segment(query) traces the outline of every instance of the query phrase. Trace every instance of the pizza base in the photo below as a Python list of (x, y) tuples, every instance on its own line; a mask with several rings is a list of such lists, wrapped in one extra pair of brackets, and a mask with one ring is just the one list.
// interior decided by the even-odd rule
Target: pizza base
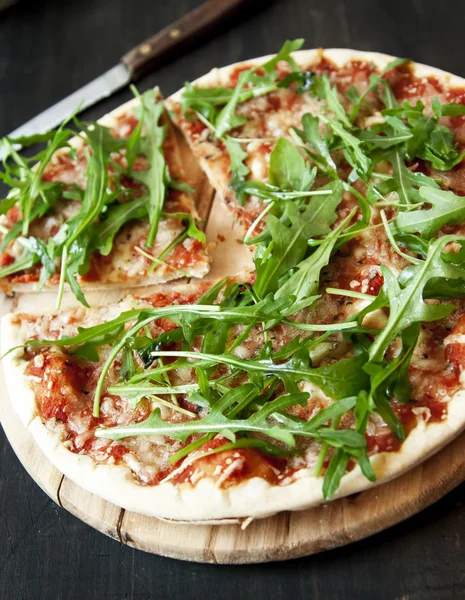
[[(24, 370), (27, 364), (21, 360), (24, 350), (18, 349), (3, 358), (6, 383), (13, 408), (44, 454), (57, 469), (82, 488), (124, 509), (154, 517), (201, 523), (226, 519), (264, 518), (285, 510), (302, 510), (324, 503), (322, 490), (323, 478), (314, 476), (310, 468), (299, 471), (297, 481), (285, 486), (273, 486), (261, 478), (256, 477), (226, 489), (218, 488), (211, 480), (203, 479), (194, 487), (184, 484), (176, 486), (168, 482), (155, 486), (143, 486), (136, 483), (129, 468), (123, 465), (104, 465), (95, 463), (89, 456), (73, 453), (64, 447), (59, 433), (48, 430), (36, 410), (35, 395), (28, 385)], [(465, 389), (457, 392), (448, 403), (448, 419), (437, 423), (426, 424), (421, 418), (398, 452), (382, 452), (370, 459), (377, 478), (375, 485), (368, 481), (357, 466), (342, 478), (340, 487), (333, 499), (344, 497), (386, 482), (400, 475), (423, 461), (446, 445), (465, 429)], [(12, 315), (6, 315), (1, 322), (2, 340), (1, 351), (6, 352), (9, 348), (23, 344), (26, 340), (20, 326), (12, 323)]]
[[(218, 488), (213, 482), (203, 479), (195, 487), (184, 485), (175, 486), (169, 482), (156, 486), (142, 486), (135, 483), (127, 467), (119, 465), (98, 465), (90, 457), (69, 452), (61, 443), (60, 435), (47, 429), (36, 411), (34, 394), (27, 384), (24, 372), (26, 363), (21, 361), (23, 351), (19, 349), (3, 358), (7, 387), (15, 411), (38, 445), (54, 466), (77, 485), (118, 506), (131, 511), (168, 520), (198, 523), (232, 522), (238, 519), (267, 517), (284, 510), (302, 510), (324, 503), (322, 491), (323, 478), (315, 478), (309, 469), (301, 469), (298, 480), (287, 486), (273, 486), (260, 478), (252, 478), (239, 485), (225, 489)], [(398, 452), (383, 452), (370, 459), (377, 478), (375, 485), (368, 481), (357, 466), (343, 477), (335, 499), (359, 492), (394, 479), (422, 462), (448, 444), (465, 429), (465, 386), (449, 400), (447, 420), (429, 424), (420, 419)], [(340, 66), (353, 59), (371, 61), (382, 69), (393, 57), (382, 54), (340, 49), (325, 50), (324, 55)], [(24, 342), (19, 326), (11, 323), (11, 314), (2, 319), (2, 353)], [(419, 64), (413, 64), (416, 76), (434, 76), (450, 87), (465, 87), (465, 80), (437, 69)], [(237, 64), (217, 69), (194, 82), (205, 85), (217, 85)], [(322, 50), (310, 50), (294, 53), (297, 63), (307, 65), (320, 58)], [(215, 174), (206, 162), (201, 160), (201, 166), (215, 186)], [(260, 65), (270, 57), (263, 57), (241, 64)], [(180, 91), (170, 99), (179, 101)]]

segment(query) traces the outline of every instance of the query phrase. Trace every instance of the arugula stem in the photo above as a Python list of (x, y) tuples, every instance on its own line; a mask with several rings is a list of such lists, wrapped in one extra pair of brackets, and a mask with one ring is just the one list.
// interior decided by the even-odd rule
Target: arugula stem
[[(185, 394), (193, 391), (197, 391), (199, 388), (198, 384), (188, 384), (177, 386), (172, 386), (170, 383), (166, 386), (140, 385), (140, 386), (128, 384), (120, 384), (108, 387), (108, 393), (122, 396), (126, 396), (128, 394), (139, 394), (146, 396), (152, 395), (167, 394), (173, 395), (176, 394)], [(214, 386), (214, 381), (210, 381), (210, 385)]]
[(60, 275), (59, 285), (57, 294), (56, 309), (58, 310), (61, 306), (63, 295), (66, 276), (67, 249), (67, 245), (64, 245), (62, 251), (62, 255)]
[(283, 323), (299, 330), (312, 331), (318, 332), (319, 331), (326, 331), (330, 332), (334, 331), (336, 332), (344, 330), (350, 330), (358, 327), (358, 324), (354, 322), (345, 322), (329, 324), (316, 324), (300, 323), (292, 321), (286, 318), (282, 320)]
[[(170, 254), (170, 253), (175, 247), (183, 242), (188, 236), (188, 227), (186, 227), (183, 232), (182, 232), (171, 241), (166, 247), (158, 256), (156, 260), (162, 264), (167, 264), (163, 259)], [(155, 260), (153, 264), (149, 269), (148, 272), (155, 270)], [(179, 269), (176, 268), (177, 271), (184, 274), (185, 277), (187, 274)]]
[(195, 114), (198, 119), (209, 129), (214, 133), (215, 131), (215, 129), (213, 125), (198, 111), (194, 111)]
[(391, 232), (385, 213), (383, 208), (380, 213), (386, 234), (393, 248), (397, 254), (409, 262), (413, 264), (418, 265), (423, 263), (423, 261), (412, 256), (408, 255), (402, 251), (397, 244)]
[[(323, 466), (324, 461), (326, 457), (329, 446), (328, 442), (324, 441), (322, 444), (316, 465), (315, 466), (314, 473), (315, 477), (319, 477)], [(338, 428), (342, 415), (334, 418), (331, 423), (331, 428), (336, 429)]]
[[(139, 247), (138, 245), (133, 248), (140, 254), (151, 261), (155, 265), (159, 266), (163, 265), (174, 271), (179, 273), (183, 276), (189, 276), (186, 272), (178, 268), (171, 265), (164, 261), (159, 259), (160, 258), (155, 257), (145, 250)], [(152, 267), (151, 266), (147, 272), (151, 271)]]
[(156, 396), (148, 396), (149, 399), (169, 408), (175, 411), (190, 417), (191, 418), (196, 418), (196, 414), (183, 408), (176, 404), (167, 401), (163, 399)]
[(339, 295), (356, 298), (357, 299), (368, 300), (372, 301), (377, 297), (372, 295), (354, 291), (336, 288), (325, 288), (326, 293), (333, 295)]
[(252, 234), (261, 220), (262, 220), (275, 204), (272, 200), (265, 208), (257, 217), (253, 222), (247, 231), (244, 237), (243, 241), (247, 244)]
[[(26, 249), (30, 250), (32, 252), (33, 250), (31, 244), (28, 239), (22, 236), (18, 236), (15, 240), (16, 241)], [(0, 225), (0, 232), (4, 235), (8, 234), (9, 230), (6, 226), (2, 225)]]
[(3, 278), (29, 268), (33, 266), (39, 261), (38, 257), (34, 255), (27, 255), (23, 256), (10, 265), (0, 269), (0, 278)]

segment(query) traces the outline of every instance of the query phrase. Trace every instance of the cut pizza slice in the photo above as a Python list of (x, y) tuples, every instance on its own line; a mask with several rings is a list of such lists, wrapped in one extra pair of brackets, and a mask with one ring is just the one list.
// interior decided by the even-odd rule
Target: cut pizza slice
[[(415, 109), (421, 118), (406, 131), (401, 131), (405, 110), (399, 119), (388, 119), (390, 130), (381, 135), (398, 134), (397, 140), (406, 140), (410, 134), (421, 146), (425, 140), (417, 133), (428, 132), (439, 153), (451, 152), (451, 159), (440, 157), (429, 147), (407, 158), (420, 169), (443, 181), (444, 185), (463, 195), (463, 164), (453, 147), (455, 142), (464, 145), (463, 118), (459, 112), (433, 113), (449, 129), (444, 136), (427, 118), (440, 103), (464, 104), (460, 79), (437, 69), (376, 53), (339, 49), (299, 50), (304, 40), (287, 41), (278, 54), (238, 63), (214, 70), (183, 88), (167, 100), (171, 116), (181, 129), (200, 164), (227, 205), (236, 215), (246, 230), (252, 229), (256, 234), (263, 229), (265, 216), (276, 199), (291, 199), (335, 178), (354, 181), (363, 174), (370, 176), (371, 164), (363, 154), (372, 140), (381, 148), (395, 147), (396, 141), (385, 140), (380, 143), (371, 133), (361, 140), (356, 133), (361, 129), (375, 129), (386, 123), (385, 110), (397, 111), (389, 102), (417, 104)], [(316, 178), (296, 176), (298, 158), (286, 140), (298, 148), (300, 153), (318, 168)], [(276, 166), (270, 173), (270, 158), (274, 153)], [(434, 138), (445, 140), (441, 150)], [(388, 91), (382, 86), (389, 82)]]
[[(66, 281), (80, 301), (85, 302), (81, 287), (136, 286), (165, 282), (183, 277), (201, 277), (207, 273), (209, 264), (205, 235), (198, 227), (199, 219), (193, 199), (194, 190), (187, 183), (189, 160), (180, 154), (177, 136), (156, 93), (149, 91), (93, 124), (77, 123), (84, 131), (76, 138), (66, 123), (57, 131), (43, 137), (47, 147), (30, 160), (16, 154), (12, 141), (5, 139), (3, 143), (10, 160), (5, 163), (2, 178), (12, 189), (1, 205), (1, 254), (0, 283), (5, 291), (24, 290), (29, 287), (61, 289)], [(37, 139), (32, 138), (21, 143), (34, 143)], [(37, 160), (35, 167), (28, 166)]]

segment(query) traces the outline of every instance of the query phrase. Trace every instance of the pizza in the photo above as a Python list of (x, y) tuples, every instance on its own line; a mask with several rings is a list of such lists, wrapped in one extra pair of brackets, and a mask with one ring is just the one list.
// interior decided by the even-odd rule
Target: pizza
[[(11, 188), (7, 198), (2, 201), (0, 222), (0, 286), (7, 292), (36, 288), (61, 289), (66, 282), (80, 300), (86, 302), (81, 287), (107, 287), (136, 286), (160, 283), (184, 277), (201, 277), (208, 272), (209, 260), (204, 233), (197, 226), (199, 219), (193, 199), (194, 190), (188, 185), (177, 138), (161, 102), (152, 91), (109, 114), (98, 124), (78, 123), (85, 133), (77, 136), (65, 126), (45, 137), (46, 147), (29, 161), (16, 153), (8, 138), (3, 143), (12, 161), (6, 164), (3, 179)], [(33, 168), (28, 165), (39, 159)]]
[(244, 239), (253, 249), (255, 270), (231, 276), (226, 259), (222, 279), (171, 285), (154, 293), (144, 292), (101, 307), (73, 307), (46, 314), (16, 312), (2, 318), (2, 351), (7, 383), (14, 408), (44, 453), (60, 471), (84, 488), (123, 508), (156, 517), (193, 522), (266, 517), (282, 510), (299, 510), (370, 488), (402, 474), (450, 442), (465, 428), (464, 368), (465, 364), (465, 81), (438, 70), (380, 54), (342, 50), (299, 51), (302, 41), (287, 42), (277, 55), (216, 70), (168, 99), (167, 108), (223, 201), (244, 227)]

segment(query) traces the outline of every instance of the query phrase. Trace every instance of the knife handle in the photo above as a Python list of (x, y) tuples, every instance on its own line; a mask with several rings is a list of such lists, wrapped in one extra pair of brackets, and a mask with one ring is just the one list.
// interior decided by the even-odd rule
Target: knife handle
[(197, 40), (215, 29), (221, 24), (233, 17), (237, 10), (248, 3), (248, 0), (207, 0), (202, 5), (186, 14), (174, 23), (154, 35), (124, 55), (121, 60), (127, 67), (131, 75), (131, 80), (134, 81), (148, 71), (159, 66), (174, 54), (178, 53)]

